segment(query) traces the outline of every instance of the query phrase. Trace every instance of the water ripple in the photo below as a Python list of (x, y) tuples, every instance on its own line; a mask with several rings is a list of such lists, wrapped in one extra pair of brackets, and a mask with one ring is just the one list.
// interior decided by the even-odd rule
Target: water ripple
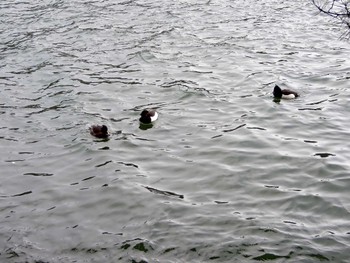
[[(349, 251), (349, 151), (346, 142), (349, 135), (348, 92), (349, 62), (346, 58), (350, 53), (348, 44), (339, 40), (339, 30), (325, 17), (316, 14), (313, 5), (306, 1), (185, 1), (171, 2), (95, 0), (14, 1), (3, 0), (0, 10), (0, 90), (2, 187), (0, 261), (17, 262), (79, 262), (83, 261), (182, 262), (280, 261), (287, 262), (347, 262)], [(139, 113), (146, 107), (156, 107), (161, 115), (151, 129), (139, 129)], [(272, 92), (274, 84), (298, 90), (302, 96), (295, 100), (274, 102)], [(86, 126), (100, 123), (108, 126), (111, 135), (109, 140), (97, 140), (91, 137)]]

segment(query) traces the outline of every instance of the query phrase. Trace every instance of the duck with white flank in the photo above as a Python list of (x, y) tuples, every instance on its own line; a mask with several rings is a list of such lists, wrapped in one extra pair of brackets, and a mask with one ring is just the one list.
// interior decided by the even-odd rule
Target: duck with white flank
[(141, 112), (141, 116), (139, 120), (141, 124), (150, 124), (157, 120), (158, 118), (158, 114), (155, 110), (149, 109), (145, 109)]
[(98, 137), (96, 138), (101, 138), (105, 139), (109, 137), (108, 129), (106, 125), (91, 125), (93, 126), (89, 127), (90, 133), (93, 136)]
[(293, 99), (299, 96), (300, 95), (296, 92), (288, 89), (282, 89), (277, 85), (275, 85), (273, 92), (274, 97), (278, 99)]

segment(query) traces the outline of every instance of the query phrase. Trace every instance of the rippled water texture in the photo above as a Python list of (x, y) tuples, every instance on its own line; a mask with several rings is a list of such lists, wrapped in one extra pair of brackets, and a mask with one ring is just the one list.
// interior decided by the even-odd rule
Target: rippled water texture
[[(284, 262), (348, 262), (350, 241), (349, 112), (350, 44), (340, 39), (342, 28), (327, 17), (319, 15), (309, 1), (256, 1), (248, 0), (188, 1), (48, 0), (18, 1), (2, 0), (0, 4), (0, 141), (1, 145), (0, 230), (0, 262), (254, 262), (261, 261)], [(271, 93), (275, 83), (299, 91), (300, 98), (288, 101), (274, 101)], [(159, 120), (151, 127), (142, 130), (137, 118), (144, 107), (158, 108)], [(89, 134), (88, 127), (92, 124), (106, 124), (111, 132), (110, 140), (96, 139)]]

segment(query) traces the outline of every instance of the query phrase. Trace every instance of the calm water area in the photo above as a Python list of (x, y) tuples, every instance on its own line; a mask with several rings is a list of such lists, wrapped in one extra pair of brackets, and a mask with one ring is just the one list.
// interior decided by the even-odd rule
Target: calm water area
[[(246, 0), (185, 0), (166, 1), (132, 0), (1, 0), (0, 8), (0, 261), (5, 263), (112, 262), (159, 263), (217, 262), (350, 262), (350, 113), (350, 42), (342, 39), (343, 29), (336, 21), (320, 14), (310, 1)], [(157, 122), (147, 129), (140, 127), (138, 119), (143, 108), (156, 108), (159, 114)], [(298, 91), (301, 96), (294, 100), (273, 100), (272, 91), (275, 84)], [(106, 124), (111, 134), (109, 140), (98, 139), (91, 136), (87, 127), (93, 124)]]

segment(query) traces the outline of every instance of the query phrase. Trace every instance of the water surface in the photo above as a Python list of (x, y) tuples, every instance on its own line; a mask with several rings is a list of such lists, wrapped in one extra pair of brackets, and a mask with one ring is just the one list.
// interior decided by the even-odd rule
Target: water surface
[[(349, 196), (349, 106), (350, 43), (340, 40), (341, 28), (327, 17), (320, 16), (308, 1), (174, 1), (170, 2), (93, 0), (89, 1), (6, 1), (0, 3), (0, 115), (1, 170), (0, 205), (0, 257), (2, 262), (321, 262), (347, 262), (350, 251)], [(290, 101), (274, 101), (271, 93), (275, 83), (299, 91), (300, 98)], [(160, 118), (151, 129), (140, 129), (138, 119), (144, 107), (156, 107)], [(89, 124), (106, 124), (112, 133), (109, 140), (94, 139), (88, 131)]]

